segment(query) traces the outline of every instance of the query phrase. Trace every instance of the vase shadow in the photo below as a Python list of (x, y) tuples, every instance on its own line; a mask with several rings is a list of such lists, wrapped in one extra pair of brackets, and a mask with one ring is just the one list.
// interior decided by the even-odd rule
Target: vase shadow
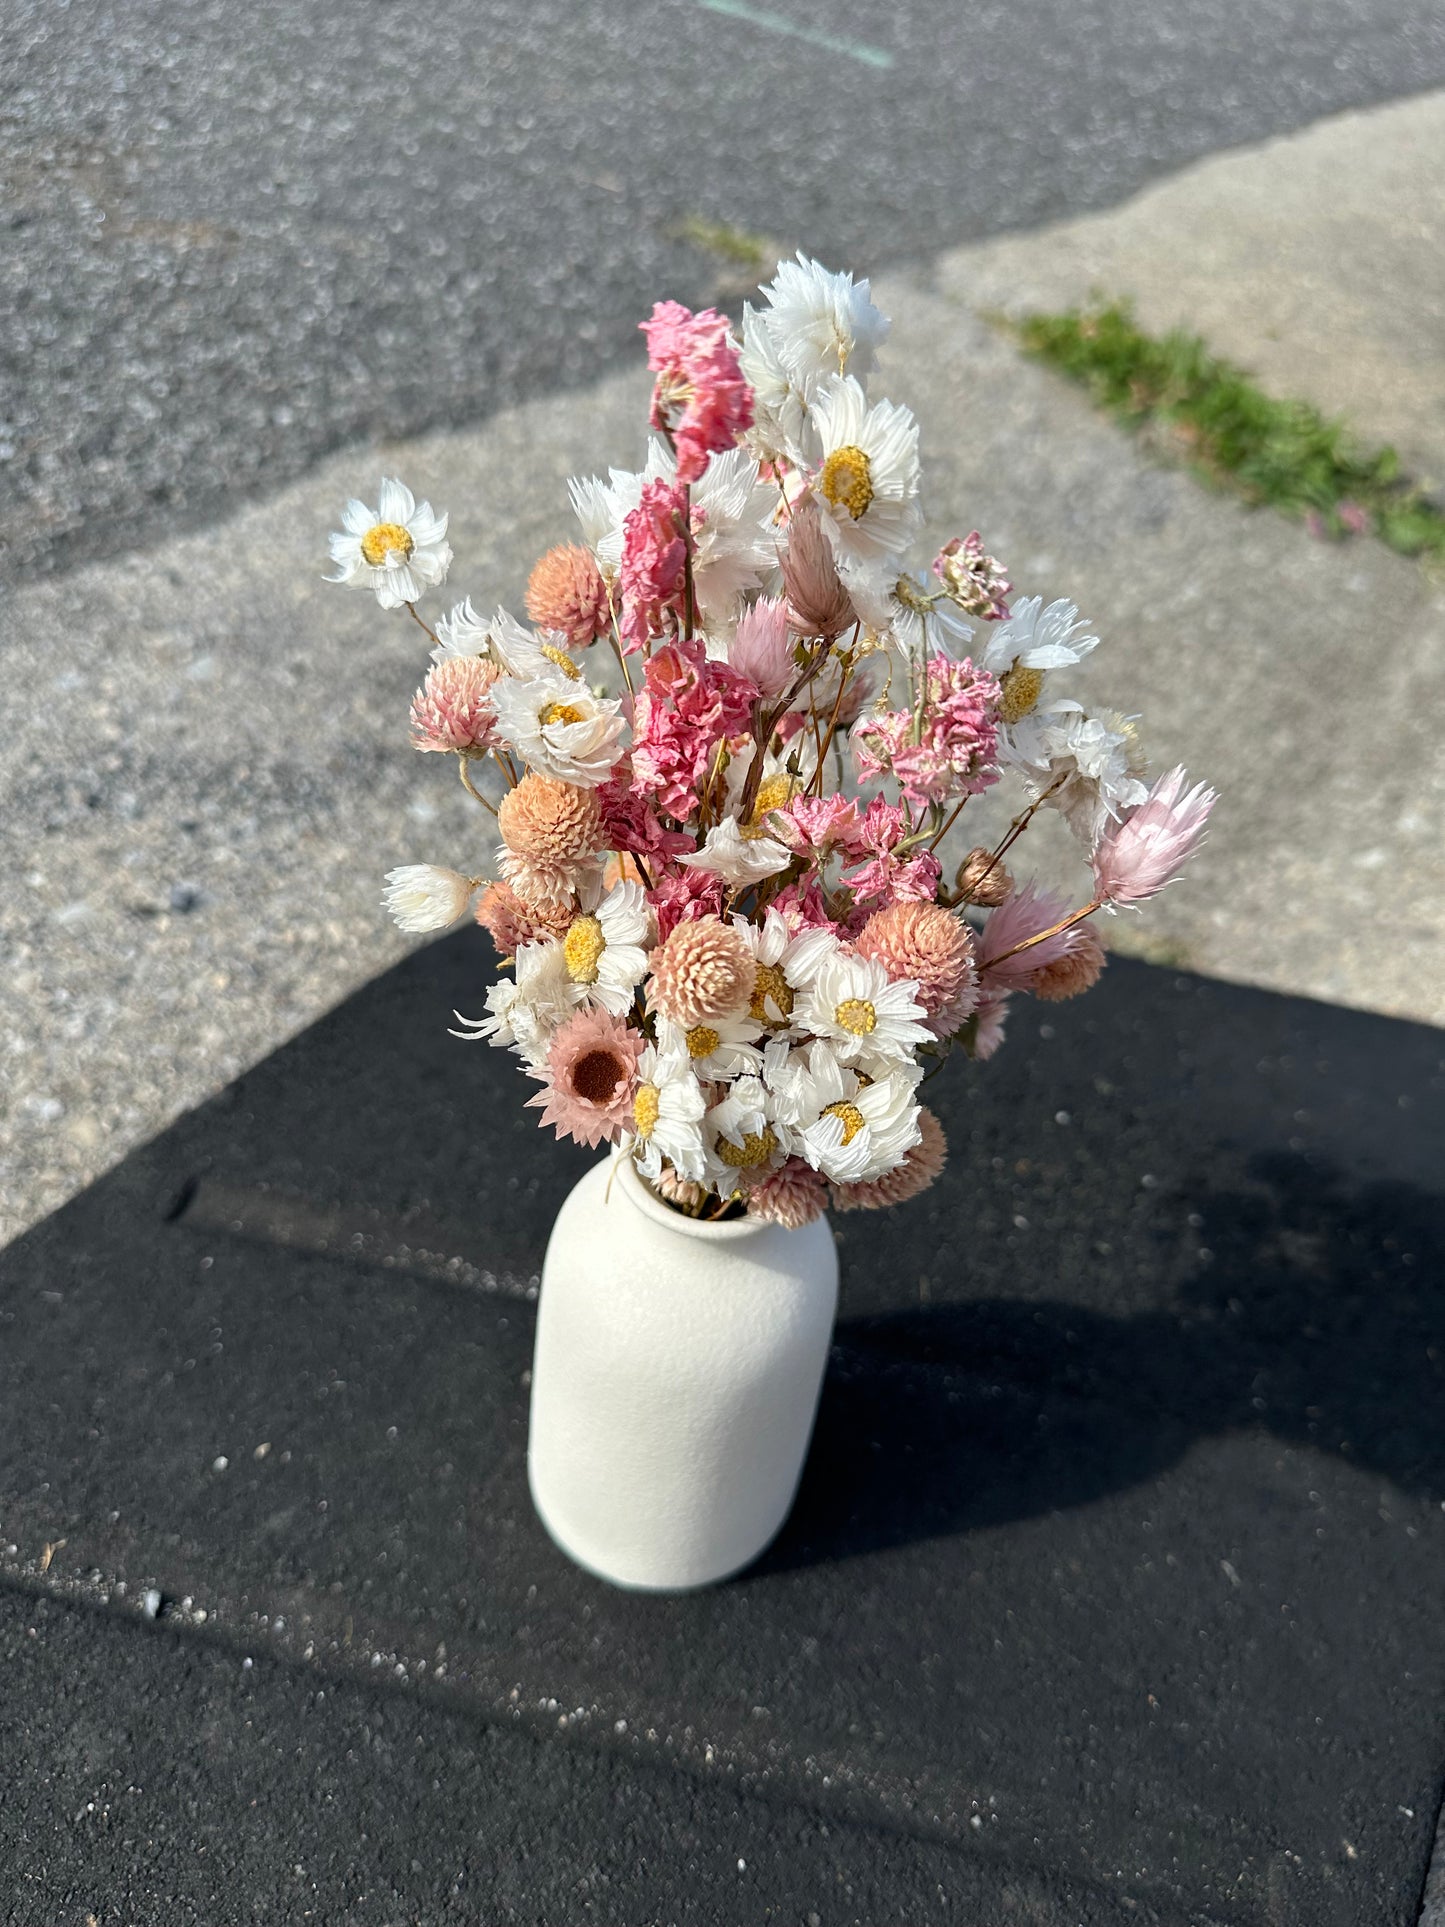
[(1166, 1309), (1118, 1317), (1057, 1297), (968, 1298), (840, 1321), (808, 1461), (793, 1514), (763, 1565), (778, 1571), (1075, 1507), (1146, 1480), (1178, 1460), (1198, 1440), (1241, 1426), (1262, 1426), (1284, 1441), (1338, 1454), (1411, 1493), (1445, 1501), (1445, 1207), (1439, 1197), (1407, 1183), (1350, 1186), (1338, 1172), (1284, 1152), (1252, 1160), (1249, 1188), (1199, 1193), (1193, 1201), (1211, 1229), (1209, 1257), (1182, 1275)]

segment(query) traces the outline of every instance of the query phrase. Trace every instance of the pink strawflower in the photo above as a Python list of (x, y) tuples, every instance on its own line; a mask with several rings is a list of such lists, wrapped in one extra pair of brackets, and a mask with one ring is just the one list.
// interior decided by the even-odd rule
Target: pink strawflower
[(789, 627), (786, 604), (778, 599), (762, 598), (744, 611), (728, 649), (728, 662), (740, 673), (751, 680), (765, 699), (775, 699), (791, 686), (797, 673), (793, 660), (794, 640)]
[(758, 699), (757, 686), (726, 663), (709, 659), (702, 641), (680, 640), (658, 647), (647, 662), (643, 687), (634, 704), (632, 761), (634, 773), (665, 811), (682, 822), (696, 809), (701, 788), (711, 773), (719, 741), (748, 732), (753, 705)]
[(578, 544), (564, 544), (548, 550), (533, 567), (526, 591), (527, 614), (540, 629), (562, 636), (569, 647), (580, 649), (609, 631), (611, 620), (606, 584), (591, 552)]
[(900, 901), (870, 915), (854, 943), (857, 951), (882, 963), (892, 981), (911, 980), (917, 985), (916, 999), (924, 1008), (929, 1029), (939, 1038), (953, 1035), (970, 1013), (978, 999), (978, 983), (971, 930), (959, 917), (934, 902)]
[(985, 620), (1004, 620), (1010, 613), (1006, 598), (1012, 586), (999, 562), (985, 551), (980, 533), (974, 530), (965, 539), (954, 538), (946, 544), (932, 564), (934, 573), (942, 582), (950, 598), (966, 613)]
[(685, 486), (658, 479), (643, 483), (639, 505), (625, 516), (619, 582), (622, 605), (620, 628), (627, 654), (640, 650), (663, 630), (665, 613), (676, 608), (683, 593), (687, 550), (683, 532), (687, 524), (687, 492)]
[(411, 742), (419, 750), (477, 755), (486, 751), (495, 739), (496, 717), (490, 693), (501, 672), (495, 664), (478, 656), (449, 657), (433, 665), (410, 707)]
[(1095, 931), (1088, 924), (1080, 923), (1064, 933), (1069, 941), (1065, 954), (1037, 972), (1025, 987), (1035, 996), (1045, 1001), (1061, 1001), (1083, 993), (1096, 983), (1107, 960), (1107, 954)]
[(656, 374), (650, 422), (673, 436), (679, 482), (690, 483), (702, 477), (711, 452), (733, 447), (754, 421), (754, 393), (741, 374), (739, 351), (730, 337), (727, 318), (710, 309), (695, 313), (675, 302), (656, 303), (651, 318), (640, 325), (648, 340), (648, 365)]
[(710, 917), (721, 918), (724, 889), (722, 878), (715, 873), (686, 868), (664, 871), (658, 875), (655, 886), (647, 895), (657, 921), (659, 941), (664, 940), (677, 925)]
[(532, 770), (506, 795), (498, 807), (498, 826), (508, 849), (521, 856), (556, 865), (576, 864), (597, 853), (606, 843), (603, 815), (594, 790), (581, 788)]
[(794, 1231), (822, 1216), (828, 1201), (827, 1185), (821, 1175), (800, 1158), (791, 1157), (764, 1177), (749, 1191), (747, 1209), (750, 1216)]
[(512, 956), (521, 945), (564, 935), (572, 919), (574, 908), (570, 901), (549, 910), (536, 909), (525, 902), (506, 881), (498, 881), (487, 886), (478, 901), (475, 914), (477, 923), (488, 930), (500, 956)]
[(1031, 880), (1013, 893), (986, 920), (978, 946), (980, 981), (991, 991), (1027, 988), (1033, 976), (1069, 954), (1069, 931), (1058, 932), (1009, 957), (1006, 953), (1063, 920), (1072, 908), (1064, 897), (1042, 890)]
[(831, 1187), (832, 1201), (838, 1211), (883, 1208), (908, 1201), (930, 1187), (941, 1173), (947, 1161), (946, 1137), (935, 1115), (925, 1106), (919, 1112), (920, 1141), (910, 1149), (901, 1163), (877, 1179), (847, 1184), (835, 1184)]
[(649, 999), (652, 1007), (679, 1024), (689, 1028), (716, 1018), (730, 1016), (749, 1003), (757, 968), (752, 951), (737, 930), (714, 916), (678, 923), (652, 954)]
[(563, 1022), (552, 1037), (544, 1071), (532, 1073), (544, 1079), (544, 1088), (527, 1101), (527, 1106), (541, 1109), (541, 1125), (552, 1125), (560, 1138), (567, 1137), (589, 1148), (605, 1140), (613, 1143), (632, 1122), (632, 1102), (636, 1085), (636, 1069), (645, 1041), (641, 1034), (602, 1008), (584, 1008)]
[(890, 775), (897, 780), (904, 798), (916, 809), (978, 793), (996, 781), (999, 773), (994, 762), (1000, 689), (996, 679), (966, 658), (958, 662), (938, 652), (929, 657), (920, 741), (914, 742), (915, 715), (908, 709), (865, 718), (852, 732), (860, 780), (868, 782)]
[(1108, 825), (1094, 851), (1093, 866), (1097, 893), (1108, 905), (1135, 904), (1150, 899), (1175, 878), (1202, 841), (1210, 813), (1218, 797), (1201, 782), (1186, 792), (1187, 773), (1180, 765), (1158, 778), (1146, 798), (1119, 822)]

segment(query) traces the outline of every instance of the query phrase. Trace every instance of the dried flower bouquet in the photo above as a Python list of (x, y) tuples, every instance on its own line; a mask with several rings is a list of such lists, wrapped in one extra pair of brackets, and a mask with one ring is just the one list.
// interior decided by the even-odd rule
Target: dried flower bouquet
[[(1133, 719), (1086, 707), (1071, 691), (1097, 639), (1071, 602), (1019, 598), (976, 532), (944, 543), (925, 574), (909, 572), (922, 532), (917, 421), (864, 386), (888, 327), (863, 283), (802, 258), (781, 266), (735, 340), (724, 317), (662, 302), (643, 325), (654, 383), (646, 467), (569, 485), (582, 539), (549, 550), (531, 573), (525, 627), (502, 610), (484, 621), (466, 599), (429, 627), (415, 605), (448, 574), (447, 520), (386, 479), (375, 510), (352, 501), (332, 542), (333, 579), (373, 591), (383, 608), (406, 608), (436, 645), (410, 714), (413, 744), (456, 759), (463, 784), (496, 822), (491, 877), (417, 864), (390, 871), (386, 903), (404, 930), (439, 931), (476, 909), (505, 970), (457, 1034), (512, 1049), (541, 1088), (528, 1100), (560, 1136), (626, 1150), (661, 1197), (689, 1216), (749, 1215), (793, 1228), (824, 1211), (896, 1204), (926, 1189), (945, 1163), (945, 1138), (918, 1087), (955, 1047), (981, 1060), (998, 1049), (1012, 997), (1070, 998), (1093, 985), (1105, 959), (1090, 917), (1155, 896), (1199, 845), (1215, 795), (1176, 769), (1146, 784)], [(1012, 848), (1042, 808), (1058, 811), (1078, 840), (1093, 883), (1078, 907), (1012, 876)], [(971, 798), (1006, 778), (1021, 786), (1021, 809), (1001, 842), (973, 849), (945, 880), (938, 850)]]

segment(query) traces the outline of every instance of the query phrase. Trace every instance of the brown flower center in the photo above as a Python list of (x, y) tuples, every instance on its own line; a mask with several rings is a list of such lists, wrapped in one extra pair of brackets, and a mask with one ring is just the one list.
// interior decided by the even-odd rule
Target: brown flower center
[(999, 709), (1000, 718), (1007, 724), (1013, 724), (1032, 711), (1036, 705), (1044, 683), (1044, 671), (1036, 668), (1027, 668), (1017, 662), (1000, 678), (1001, 698)]
[(847, 999), (835, 1008), (835, 1021), (840, 1028), (855, 1036), (869, 1035), (876, 1028), (877, 1016), (873, 1003), (865, 999)]
[(568, 929), (564, 942), (564, 957), (569, 975), (575, 983), (591, 984), (597, 980), (599, 961), (606, 947), (606, 940), (600, 920), (595, 915), (583, 914), (574, 919)]
[(854, 521), (860, 519), (874, 499), (870, 461), (866, 452), (857, 445), (842, 445), (830, 453), (824, 462), (820, 486), (825, 497), (832, 505), (843, 507)]
[(568, 725), (582, 722), (586, 720), (584, 712), (574, 705), (554, 702), (546, 705), (540, 713), (539, 722), (544, 727), (556, 724)]
[(776, 1136), (770, 1126), (765, 1126), (763, 1133), (746, 1133), (740, 1146), (725, 1137), (719, 1136), (716, 1143), (716, 1153), (721, 1162), (733, 1169), (749, 1169), (767, 1163), (777, 1146)]
[(847, 1146), (865, 1125), (866, 1119), (857, 1106), (851, 1102), (844, 1100), (825, 1106), (822, 1115), (836, 1117), (841, 1121), (843, 1129), (842, 1145)]
[(705, 1025), (697, 1025), (688, 1030), (686, 1034), (686, 1042), (690, 1057), (695, 1060), (708, 1057), (718, 1049), (721, 1040), (719, 1034), (715, 1029)]
[(600, 1048), (586, 1052), (573, 1067), (571, 1078), (573, 1092), (578, 1098), (600, 1107), (610, 1103), (626, 1075), (621, 1059), (613, 1052)]
[[(752, 1019), (774, 1029), (785, 1027), (791, 1018), (794, 1005), (793, 991), (780, 967), (759, 962), (757, 968), (753, 991), (749, 1007), (749, 1014)], [(779, 1013), (775, 1018), (771, 1013), (774, 1009)]]
[(399, 554), (403, 560), (409, 559), (415, 548), (414, 538), (403, 525), (382, 522), (374, 525), (359, 539), (362, 557), (370, 567), (383, 567), (391, 554)]

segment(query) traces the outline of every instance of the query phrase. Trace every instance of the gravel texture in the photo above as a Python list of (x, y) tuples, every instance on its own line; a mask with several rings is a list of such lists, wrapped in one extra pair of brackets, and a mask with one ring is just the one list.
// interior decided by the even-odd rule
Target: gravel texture
[(971, 7), (965, 30), (946, 0), (892, 8), (787, 0), (776, 13), (892, 56), (888, 70), (781, 36), (689, 0), (638, 0), (580, 11), (565, 0), (442, 0), (405, 19), (383, 0), (286, 0), (258, 14), (213, 0), (4, 0), (0, 119), (0, 510), (9, 574), (117, 552), (227, 511), (239, 495), (268, 494), (338, 446), (477, 420), (528, 396), (585, 384), (634, 352), (636, 319), (660, 293), (695, 299), (713, 291), (717, 262), (675, 238), (690, 216), (720, 221), (869, 269), (1116, 201), (1196, 156), (1445, 82), (1445, 19), (1423, 0), (1213, 0), (1187, 11), (1138, 0)]

